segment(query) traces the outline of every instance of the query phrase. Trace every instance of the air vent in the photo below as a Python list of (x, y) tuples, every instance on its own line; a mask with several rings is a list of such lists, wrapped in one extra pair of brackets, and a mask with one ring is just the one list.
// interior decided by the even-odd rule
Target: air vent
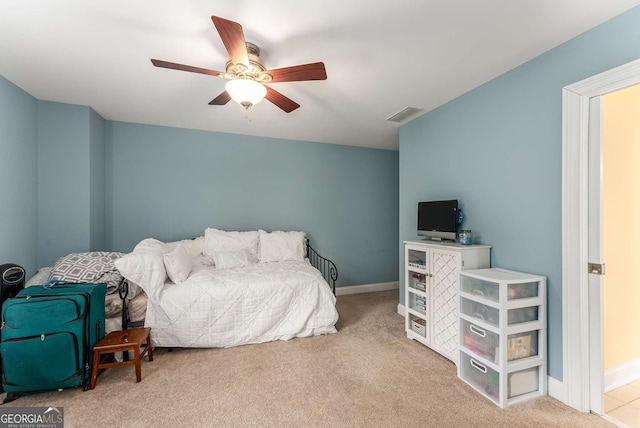
[(395, 114), (391, 116), (386, 119), (388, 121), (400, 123), (405, 121), (410, 118), (416, 116), (424, 110), (420, 108), (410, 107), (406, 107), (406, 108)]

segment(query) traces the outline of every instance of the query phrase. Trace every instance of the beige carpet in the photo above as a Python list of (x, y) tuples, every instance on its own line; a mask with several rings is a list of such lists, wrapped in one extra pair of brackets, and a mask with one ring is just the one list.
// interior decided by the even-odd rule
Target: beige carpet
[(112, 368), (101, 374), (94, 391), (64, 390), (23, 397), (4, 406), (64, 406), (66, 427), (451, 427), (608, 427), (613, 425), (593, 415), (579, 413), (546, 396), (502, 410), (459, 380), (452, 363), (420, 344), (405, 337), (403, 319), (397, 313), (397, 291), (338, 296), (339, 321), (337, 334), (225, 349), (200, 349), (156, 350), (154, 362), (142, 361), (142, 383), (136, 383), (133, 367)]

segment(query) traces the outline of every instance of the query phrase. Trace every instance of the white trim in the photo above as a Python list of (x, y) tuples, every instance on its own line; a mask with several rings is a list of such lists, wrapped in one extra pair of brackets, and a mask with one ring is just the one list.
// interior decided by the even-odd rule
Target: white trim
[(602, 414), (604, 415), (599, 415), (601, 418), (609, 422), (615, 426), (619, 428), (634, 428), (606, 414)]
[(640, 379), (640, 359), (636, 359), (622, 364), (605, 371), (604, 376), (604, 391), (607, 392), (625, 385)]
[(548, 395), (566, 404), (567, 391), (564, 383), (552, 377), (548, 376)]
[[(588, 123), (588, 97), (584, 97), (568, 88), (564, 88), (563, 93), (563, 206), (562, 213), (563, 235), (562, 244), (563, 264), (563, 378), (567, 387), (565, 404), (582, 411), (589, 411), (585, 406), (588, 389), (581, 383), (585, 374), (580, 371), (589, 365), (582, 361), (589, 356), (581, 349), (585, 338), (581, 338), (581, 325), (587, 324), (581, 311), (584, 306), (580, 300), (584, 294), (579, 288), (585, 282), (587, 257), (586, 239), (581, 239), (587, 233), (586, 204), (587, 170), (585, 159), (587, 155), (586, 140), (587, 129)], [(581, 141), (585, 141), (585, 147), (582, 147)]]
[(640, 59), (581, 81), (563, 88), (562, 177), (562, 250), (563, 281), (562, 285), (563, 299), (563, 377), (566, 393), (564, 403), (580, 411), (586, 412), (590, 411), (589, 393), (589, 312), (587, 264), (588, 258), (588, 151), (589, 99), (640, 83)]
[(340, 287), (336, 287), (336, 296), (344, 295), (364, 293), (372, 292), (385, 291), (390, 290), (399, 289), (399, 281), (394, 281), (396, 282), (379, 283)]
[(405, 306), (399, 303), (397, 307), (397, 313), (403, 317), (407, 316), (406, 315), (406, 310)]

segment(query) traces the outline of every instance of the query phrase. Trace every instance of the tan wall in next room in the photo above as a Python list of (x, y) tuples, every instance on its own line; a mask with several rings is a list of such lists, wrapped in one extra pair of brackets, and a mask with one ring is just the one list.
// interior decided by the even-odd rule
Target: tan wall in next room
[(603, 125), (603, 250), (605, 269), (603, 298), (604, 320), (603, 332), (604, 340), (604, 371), (640, 358), (640, 142), (640, 85), (603, 96), (602, 101)]

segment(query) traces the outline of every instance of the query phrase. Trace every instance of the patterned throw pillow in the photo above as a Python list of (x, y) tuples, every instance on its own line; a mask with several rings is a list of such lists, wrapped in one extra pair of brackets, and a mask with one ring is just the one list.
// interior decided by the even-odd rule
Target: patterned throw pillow
[(122, 256), (124, 253), (116, 252), (86, 252), (82, 253), (72, 253), (62, 257), (57, 261), (52, 270), (49, 279), (53, 279), (80, 283), (84, 282), (95, 283), (106, 283), (108, 294), (116, 291), (122, 279), (122, 277), (114, 265), (114, 261)]

